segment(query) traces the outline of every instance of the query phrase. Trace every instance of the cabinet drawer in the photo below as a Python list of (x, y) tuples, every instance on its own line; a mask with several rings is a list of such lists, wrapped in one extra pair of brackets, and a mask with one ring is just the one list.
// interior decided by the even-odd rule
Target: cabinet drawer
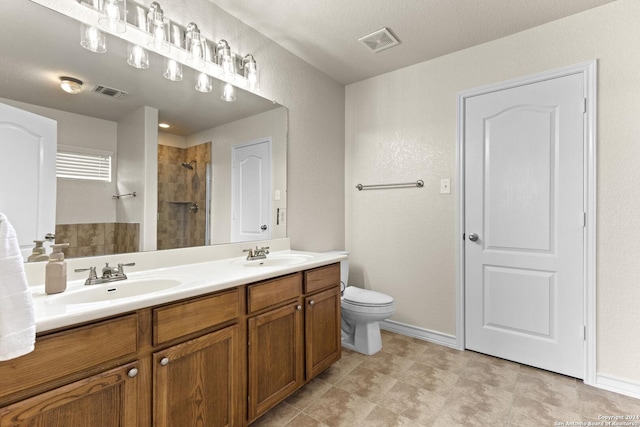
[(298, 297), (301, 292), (301, 284), (302, 280), (301, 273), (297, 273), (280, 278), (259, 283), (248, 287), (248, 298), (247, 305), (249, 313), (253, 313), (264, 309)]
[(240, 291), (236, 288), (233, 290), (198, 299), (153, 309), (154, 337), (152, 342), (156, 345), (209, 328), (236, 319), (240, 313)]
[(331, 265), (309, 270), (304, 272), (305, 280), (305, 293), (309, 293), (340, 284), (340, 263), (336, 263)]
[(121, 357), (136, 354), (138, 341), (137, 332), (137, 314), (132, 314), (118, 318), (45, 336), (37, 339), (34, 351), (22, 357), (0, 363), (0, 374), (1, 382), (0, 393), (1, 397), (64, 377)]

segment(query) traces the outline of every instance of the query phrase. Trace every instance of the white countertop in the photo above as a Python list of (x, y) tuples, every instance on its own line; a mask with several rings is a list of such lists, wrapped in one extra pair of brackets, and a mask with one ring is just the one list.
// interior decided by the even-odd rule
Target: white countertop
[[(83, 280), (68, 281), (67, 290), (61, 294), (45, 295), (44, 285), (31, 286), (34, 305), (36, 328), (37, 332), (42, 332), (132, 311), (147, 307), (163, 304), (280, 276), (337, 262), (348, 258), (341, 253), (321, 253), (287, 250), (270, 253), (266, 259), (274, 259), (290, 257), (299, 257), (297, 263), (290, 265), (274, 265), (248, 266), (245, 257), (230, 258), (127, 273), (128, 280), (85, 286)], [(84, 292), (100, 292), (119, 287), (133, 286), (144, 281), (145, 286), (154, 286), (149, 282), (156, 280), (161, 281), (176, 280), (177, 285), (164, 290), (152, 291), (142, 295), (109, 299), (104, 301), (73, 303), (67, 303), (70, 294), (80, 295)]]

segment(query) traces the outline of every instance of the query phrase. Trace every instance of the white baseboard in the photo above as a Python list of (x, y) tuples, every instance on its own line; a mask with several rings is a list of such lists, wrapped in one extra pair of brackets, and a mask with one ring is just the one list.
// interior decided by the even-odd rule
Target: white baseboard
[(606, 375), (596, 375), (596, 382), (593, 386), (603, 389), (628, 396), (640, 399), (640, 384), (605, 376)]
[(380, 328), (389, 331), (438, 344), (457, 349), (457, 344), (455, 336), (441, 333), (391, 320), (387, 320), (380, 322)]

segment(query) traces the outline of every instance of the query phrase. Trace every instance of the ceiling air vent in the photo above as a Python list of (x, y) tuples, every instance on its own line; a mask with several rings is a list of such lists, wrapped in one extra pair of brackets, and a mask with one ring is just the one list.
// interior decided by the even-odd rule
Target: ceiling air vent
[(366, 36), (359, 38), (358, 41), (362, 43), (374, 53), (376, 53), (388, 48), (398, 45), (400, 43), (397, 38), (393, 35), (389, 29), (385, 27)]
[(94, 88), (94, 92), (100, 93), (104, 95), (116, 98), (122, 98), (129, 94), (128, 93), (124, 91), (100, 85), (98, 85)]

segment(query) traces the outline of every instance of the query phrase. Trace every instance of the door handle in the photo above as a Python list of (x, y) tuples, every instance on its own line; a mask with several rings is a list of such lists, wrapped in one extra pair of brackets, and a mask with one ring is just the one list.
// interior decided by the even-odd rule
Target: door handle
[(263, 225), (259, 228), (263, 231), (267, 230), (267, 225)]
[(468, 237), (470, 241), (475, 242), (479, 239), (479, 238), (478, 234), (474, 233), (470, 233)]

